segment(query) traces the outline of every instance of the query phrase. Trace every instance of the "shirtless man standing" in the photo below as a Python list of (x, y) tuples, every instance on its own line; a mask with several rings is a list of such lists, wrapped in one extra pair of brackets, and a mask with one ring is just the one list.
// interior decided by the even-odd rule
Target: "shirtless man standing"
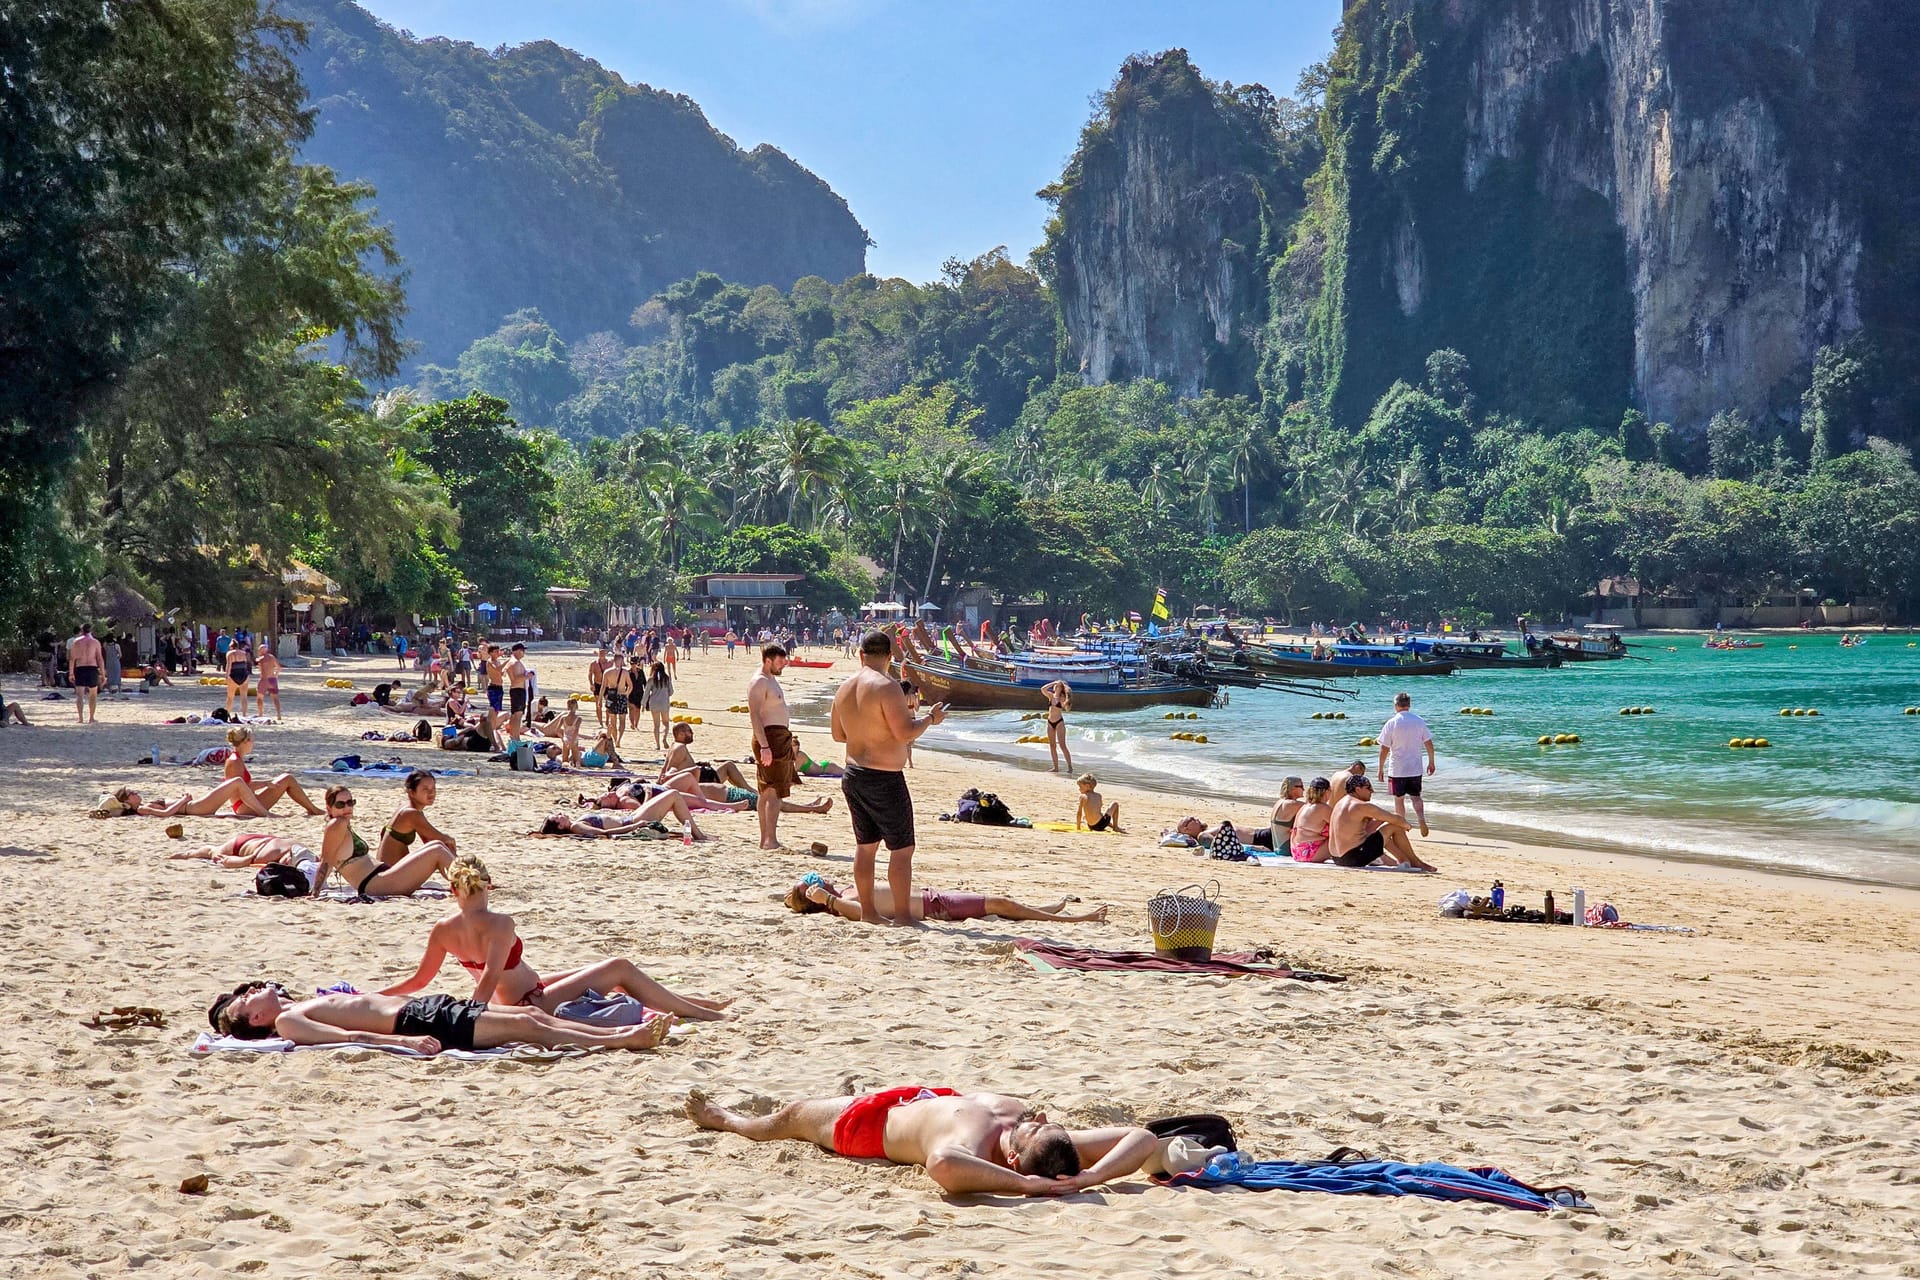
[(992, 1093), (959, 1094), (952, 1090), (908, 1086), (869, 1094), (789, 1103), (766, 1117), (745, 1115), (717, 1106), (698, 1090), (688, 1093), (687, 1114), (699, 1127), (735, 1133), (755, 1141), (804, 1140), (851, 1159), (883, 1158), (897, 1164), (919, 1165), (948, 1194), (1002, 1194), (1047, 1196), (1071, 1194), (1138, 1171), (1157, 1150), (1157, 1140), (1148, 1129), (1123, 1127), (1069, 1131), (1021, 1099)]
[(860, 647), (862, 668), (840, 686), (831, 707), (832, 739), (846, 745), (846, 765), (841, 785), (849, 806), (855, 840), (854, 879), (865, 923), (912, 924), (909, 915), (890, 920), (879, 912), (875, 897), (875, 863), (878, 846), (884, 841), (890, 851), (888, 878), (894, 904), (911, 903), (911, 868), (915, 845), (914, 812), (904, 773), (908, 747), (930, 726), (945, 720), (946, 704), (935, 704), (922, 716), (913, 716), (899, 682), (889, 674), (894, 642), (888, 632), (877, 631), (865, 636)]
[(777, 831), (782, 804), (798, 781), (797, 749), (790, 727), (788, 706), (778, 679), (788, 660), (787, 648), (777, 642), (768, 642), (761, 650), (761, 670), (748, 684), (748, 702), (751, 724), (758, 796), (757, 811), (762, 851), (782, 850)]
[(604, 692), (602, 688), (602, 681), (608, 660), (607, 647), (603, 644), (598, 646), (587, 670), (588, 678), (588, 687), (592, 692), (596, 724), (604, 724)]
[(1340, 866), (1363, 867), (1384, 859), (1385, 866), (1410, 866), (1429, 871), (1437, 870), (1414, 853), (1408, 834), (1409, 823), (1372, 802), (1372, 782), (1363, 776), (1349, 778), (1345, 794), (1333, 805), (1327, 828), (1327, 848), (1332, 851), (1331, 861)]
[(298, 1002), (280, 984), (250, 981), (214, 1000), (208, 1018), (217, 1034), (243, 1039), (283, 1038), (301, 1045), (359, 1044), (396, 1046), (431, 1055), (446, 1049), (489, 1049), (513, 1042), (549, 1047), (652, 1049), (664, 1039), (676, 1020), (671, 1014), (658, 1016), (637, 1027), (604, 1030), (564, 1020), (530, 1007), (501, 1009), (482, 1002), (437, 995), (411, 998), (368, 993), (328, 994)]
[(482, 669), (485, 677), (487, 703), (491, 712), (498, 713), (504, 710), (504, 679), (503, 672), (504, 660), (502, 648), (490, 642), (483, 642), (481, 648)]
[(92, 623), (82, 624), (78, 634), (67, 642), (68, 676), (75, 695), (77, 719), (80, 724), (97, 720), (97, 701), (105, 660), (101, 643), (93, 634)]
[(509, 737), (522, 737), (523, 719), (528, 710), (528, 692), (529, 670), (524, 662), (526, 649), (524, 644), (517, 643), (512, 647), (510, 659), (502, 667), (507, 686), (509, 717), (507, 727)]

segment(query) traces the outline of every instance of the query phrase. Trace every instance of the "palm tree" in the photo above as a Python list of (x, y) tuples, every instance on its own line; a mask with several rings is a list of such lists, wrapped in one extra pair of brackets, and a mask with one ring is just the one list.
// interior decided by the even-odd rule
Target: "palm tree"
[(925, 600), (931, 592), (937, 569), (945, 530), (951, 521), (978, 513), (980, 501), (977, 485), (985, 468), (976, 454), (955, 451), (941, 458), (928, 479), (925, 491), (930, 495), (933, 518), (936, 522), (936, 533), (921, 599)]
[(1182, 481), (1180, 472), (1176, 464), (1165, 455), (1153, 457), (1141, 488), (1141, 495), (1147, 506), (1151, 517), (1155, 519), (1163, 518), (1172, 505)]
[(1193, 441), (1189, 446), (1183, 462), (1183, 471), (1196, 522), (1202, 526), (1209, 537), (1214, 535), (1220, 511), (1219, 497), (1222, 491), (1230, 487), (1232, 478), (1225, 457), (1211, 453), (1202, 441)]
[(797, 527), (800, 505), (839, 481), (851, 456), (847, 446), (818, 423), (805, 419), (775, 424), (768, 436), (768, 461), (775, 477), (777, 491), (786, 495), (788, 500), (787, 523)]
[(1395, 532), (1406, 533), (1415, 531), (1423, 524), (1429, 497), (1422, 469), (1416, 462), (1409, 460), (1401, 463), (1392, 480), (1387, 500), (1390, 509), (1388, 522)]
[(683, 469), (668, 463), (661, 463), (650, 469), (642, 479), (642, 492), (649, 511), (646, 521), (648, 532), (657, 539), (670, 569), (677, 574), (681, 556), (683, 538), (690, 533), (709, 533), (718, 530), (718, 503), (711, 488)]
[(1250, 494), (1253, 481), (1265, 472), (1271, 460), (1270, 443), (1257, 415), (1249, 412), (1241, 424), (1241, 429), (1228, 443), (1225, 456), (1235, 481), (1243, 489), (1243, 527), (1245, 532), (1251, 532)]
[(730, 529), (739, 527), (743, 497), (751, 498), (751, 488), (759, 478), (759, 468), (764, 446), (764, 435), (756, 429), (729, 435), (715, 434), (707, 437), (703, 451), (706, 473), (714, 487), (726, 490), (728, 497), (727, 525)]
[(1313, 517), (1340, 526), (1350, 532), (1357, 532), (1365, 520), (1370, 481), (1365, 465), (1358, 459), (1349, 457), (1324, 470), (1311, 509)]

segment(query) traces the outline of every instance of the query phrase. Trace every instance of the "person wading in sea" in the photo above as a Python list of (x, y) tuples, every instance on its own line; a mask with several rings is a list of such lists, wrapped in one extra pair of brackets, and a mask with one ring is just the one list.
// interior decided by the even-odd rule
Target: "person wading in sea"
[(911, 876), (915, 839), (913, 804), (904, 776), (908, 747), (930, 726), (944, 721), (946, 704), (935, 704), (923, 716), (913, 716), (899, 683), (890, 673), (894, 642), (888, 633), (879, 630), (866, 636), (860, 646), (862, 669), (843, 683), (832, 702), (832, 739), (846, 745), (846, 766), (841, 785), (848, 803), (855, 839), (854, 879), (864, 922), (909, 925), (912, 918), (903, 912), (890, 921), (878, 909), (875, 892), (875, 863), (878, 846), (884, 842), (889, 850), (888, 884), (896, 907), (911, 903)]

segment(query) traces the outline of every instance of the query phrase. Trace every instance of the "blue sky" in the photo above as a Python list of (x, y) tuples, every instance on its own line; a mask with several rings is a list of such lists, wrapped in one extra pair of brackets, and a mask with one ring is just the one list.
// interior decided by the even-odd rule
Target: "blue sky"
[(1124, 57), (1183, 46), (1206, 76), (1290, 93), (1300, 70), (1329, 52), (1340, 0), (1028, 0), (359, 0), (382, 20), (420, 36), (446, 36), (488, 47), (548, 38), (591, 57), (628, 79), (688, 95), (701, 104), (712, 123), (744, 147), (770, 141), (827, 181), (845, 199), (875, 241), (868, 267), (878, 274), (930, 280), (949, 256), (971, 257), (1003, 243), (1018, 261), (1039, 241), (1047, 208), (1033, 193), (1057, 177), (1090, 113), (1089, 98), (1108, 87)]

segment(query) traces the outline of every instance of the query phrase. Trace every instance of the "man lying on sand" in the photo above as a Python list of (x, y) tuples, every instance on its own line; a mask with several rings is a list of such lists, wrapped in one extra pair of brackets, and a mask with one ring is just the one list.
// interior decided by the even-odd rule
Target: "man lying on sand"
[[(1006, 897), (923, 888), (915, 891), (910, 912), (913, 919), (953, 922), (992, 917), (1011, 920), (1061, 922), (1093, 922), (1106, 920), (1109, 908), (1102, 906), (1085, 913), (1065, 913), (1067, 904), (1078, 899), (1065, 898), (1049, 907), (1033, 907)], [(809, 873), (787, 891), (784, 902), (793, 911), (803, 913), (826, 911), (856, 922), (862, 919), (859, 901), (849, 899), (819, 873)], [(891, 917), (894, 911), (891, 887), (876, 884), (876, 899), (882, 911)]]
[(332, 993), (297, 1002), (283, 985), (250, 981), (215, 999), (208, 1020), (217, 1034), (243, 1039), (264, 1039), (277, 1036), (301, 1045), (362, 1044), (396, 1046), (434, 1055), (443, 1049), (474, 1050), (521, 1042), (549, 1048), (598, 1048), (651, 1049), (663, 1040), (676, 1019), (669, 1013), (637, 1027), (602, 1030), (563, 1020), (533, 1008), (500, 1009), (483, 1002), (438, 995), (412, 998), (368, 993)]
[(989, 1093), (961, 1095), (952, 1090), (904, 1087), (863, 1095), (791, 1102), (766, 1117), (745, 1115), (717, 1106), (699, 1089), (689, 1092), (687, 1115), (702, 1128), (726, 1131), (757, 1141), (804, 1140), (849, 1158), (883, 1158), (899, 1164), (920, 1165), (949, 1194), (990, 1193), (1039, 1196), (1070, 1194), (1138, 1171), (1157, 1149), (1155, 1135), (1143, 1128), (1114, 1127), (1070, 1132), (1021, 1099)]

